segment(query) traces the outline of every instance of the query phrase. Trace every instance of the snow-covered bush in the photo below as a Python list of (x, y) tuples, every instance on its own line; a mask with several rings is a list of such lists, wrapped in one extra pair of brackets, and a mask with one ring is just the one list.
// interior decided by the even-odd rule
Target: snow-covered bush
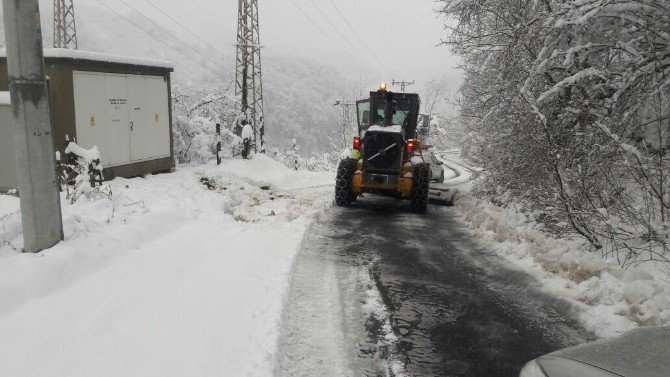
[[(174, 151), (176, 161), (181, 164), (196, 163), (206, 163), (216, 157), (217, 142), (221, 142), (222, 149), (221, 158), (231, 158), (240, 155), (242, 139), (234, 133), (239, 115), (235, 108), (235, 99), (231, 92), (230, 86), (224, 89), (217, 89), (211, 92), (199, 92), (176, 87), (173, 91), (173, 106), (175, 117), (173, 128)], [(216, 133), (216, 127), (217, 122), (222, 125), (220, 137)]]
[[(76, 202), (83, 196), (89, 199), (96, 199), (100, 197), (111, 197), (112, 193), (110, 187), (104, 184), (103, 169), (99, 150), (96, 146), (90, 149), (86, 149), (78, 145), (74, 142), (70, 141), (65, 150), (65, 162), (61, 161), (59, 172), (68, 201), (72, 204)], [(59, 161), (61, 157), (57, 155)]]
[[(208, 119), (200, 117), (190, 118), (182, 116), (177, 118), (174, 124), (173, 130), (175, 157), (180, 164), (195, 163), (205, 163), (215, 158), (216, 154), (217, 137), (216, 132), (216, 123)], [(241, 139), (229, 130), (222, 127), (221, 132), (220, 140), (222, 144), (222, 158), (231, 158), (240, 154)]]

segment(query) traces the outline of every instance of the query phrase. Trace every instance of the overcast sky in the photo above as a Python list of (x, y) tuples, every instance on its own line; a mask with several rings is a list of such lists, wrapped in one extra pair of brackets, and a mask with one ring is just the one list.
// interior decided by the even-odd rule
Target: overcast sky
[[(434, 14), (435, 0), (259, 0), (261, 31), (261, 41), (265, 48), (265, 54), (278, 55), (298, 55), (334, 65), (347, 66), (356, 70), (368, 70), (381, 81), (395, 79), (416, 80), (421, 83), (434, 78), (445, 78), (452, 82), (457, 81), (458, 73), (454, 68), (458, 62), (444, 46), (437, 47), (444, 33), (443, 21)], [(233, 55), (237, 24), (237, 0), (150, 0), (172, 16), (225, 52)], [(156, 19), (165, 18), (143, 0), (126, 0)], [(337, 10), (341, 12), (361, 38), (362, 43)], [(314, 20), (313, 24), (302, 11)], [(109, 4), (119, 0), (108, 0)]]
[[(417, 80), (417, 85), (409, 90), (422, 92), (425, 84), (431, 80), (440, 80), (449, 83), (447, 90), (453, 94), (461, 80), (456, 66), (458, 62), (446, 46), (437, 46), (445, 35), (444, 20), (435, 14), (436, 0), (258, 0), (261, 26), (261, 39), (265, 56), (300, 56), (338, 67), (353, 80), (372, 83), (396, 79)], [(85, 5), (102, 10), (101, 2), (122, 13), (138, 17), (128, 6), (132, 7), (147, 17), (177, 33), (184, 40), (205, 49), (200, 42), (150, 5), (150, 2), (231, 58), (235, 53), (238, 0), (74, 0), (76, 9), (78, 3), (82, 11)], [(137, 33), (132, 25), (105, 10), (96, 14), (111, 18), (100, 26), (107, 34), (114, 28), (119, 35)], [(50, 0), (40, 0), (47, 23), (45, 33), (51, 38), (50, 12), (54, 2)], [(224, 66), (232, 70), (233, 58), (224, 60)], [(118, 51), (112, 46), (103, 44), (97, 49)], [(122, 37), (108, 42), (116, 45), (125, 43)], [(86, 23), (95, 27), (98, 22), (87, 19)], [(143, 51), (139, 49), (131, 52), (142, 57)], [(85, 12), (81, 12), (78, 18), (84, 17)], [(83, 49), (92, 47), (84, 44)]]

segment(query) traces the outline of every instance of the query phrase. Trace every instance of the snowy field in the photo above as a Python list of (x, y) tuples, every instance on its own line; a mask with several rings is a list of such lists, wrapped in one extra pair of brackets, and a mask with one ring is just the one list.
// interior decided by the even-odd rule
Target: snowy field
[(611, 337), (639, 326), (670, 325), (670, 274), (667, 266), (649, 263), (624, 270), (613, 261), (601, 259), (600, 254), (583, 252), (586, 248), (580, 240), (555, 239), (547, 236), (539, 230), (539, 225), (531, 221), (522, 213), (520, 208), (503, 208), (477, 198), (470, 194), (472, 174), (476, 169), (463, 163), (455, 152), (447, 152), (439, 155), (448, 169), (453, 171), (454, 179), (444, 182), (446, 186), (458, 189), (454, 213), (471, 228), (475, 239), (505, 256), (516, 266), (536, 277), (543, 285), (547, 293), (569, 300), (582, 310), (579, 320), (599, 337)]
[(257, 156), (252, 161), (230, 160), (221, 166), (179, 167), (175, 173), (132, 179), (117, 179), (109, 183), (114, 195), (93, 200), (84, 198), (72, 205), (63, 199), (65, 242), (38, 255), (19, 254), (22, 245), (18, 198), (0, 195), (0, 376), (250, 376), (271, 376), (275, 358), (279, 323), (295, 255), (306, 229), (332, 202), (333, 175), (329, 173), (295, 172), (264, 156)]

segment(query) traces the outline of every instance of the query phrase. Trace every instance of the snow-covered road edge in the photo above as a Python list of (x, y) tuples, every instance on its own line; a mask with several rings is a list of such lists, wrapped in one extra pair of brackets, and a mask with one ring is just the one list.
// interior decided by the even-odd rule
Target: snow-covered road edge
[(580, 319), (586, 327), (600, 337), (609, 337), (639, 326), (670, 324), (670, 288), (661, 271), (650, 265), (624, 270), (613, 262), (602, 260), (598, 254), (583, 252), (583, 244), (578, 241), (549, 238), (538, 230), (538, 226), (522, 214), (511, 209), (505, 209), (477, 198), (465, 191), (456, 197), (454, 213), (470, 227), (474, 236), (506, 257), (521, 269), (530, 273), (540, 280), (547, 292), (571, 301), (583, 309)]
[(372, 269), (378, 261), (372, 261), (371, 263), (361, 267), (359, 278), (362, 286), (365, 292), (365, 298), (363, 304), (363, 312), (369, 321), (373, 319), (379, 323), (380, 327), (377, 343), (377, 349), (383, 353), (379, 358), (385, 364), (385, 368), (390, 376), (397, 377), (404, 377), (408, 376), (405, 363), (399, 358), (399, 338), (391, 324), (392, 320), (388, 306), (384, 302), (381, 292), (379, 279), (374, 279)]

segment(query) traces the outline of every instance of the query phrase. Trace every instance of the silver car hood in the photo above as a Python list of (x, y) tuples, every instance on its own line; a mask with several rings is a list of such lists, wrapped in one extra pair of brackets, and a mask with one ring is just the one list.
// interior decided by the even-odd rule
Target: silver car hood
[[(623, 377), (670, 377), (670, 327), (649, 327), (631, 331), (622, 336), (614, 338), (578, 346), (559, 351), (537, 359), (541, 365), (547, 364), (548, 369), (552, 369), (557, 366), (557, 358), (568, 359), (566, 364), (572, 364), (568, 360), (580, 362)], [(584, 377), (590, 376), (592, 374), (583, 374)]]

